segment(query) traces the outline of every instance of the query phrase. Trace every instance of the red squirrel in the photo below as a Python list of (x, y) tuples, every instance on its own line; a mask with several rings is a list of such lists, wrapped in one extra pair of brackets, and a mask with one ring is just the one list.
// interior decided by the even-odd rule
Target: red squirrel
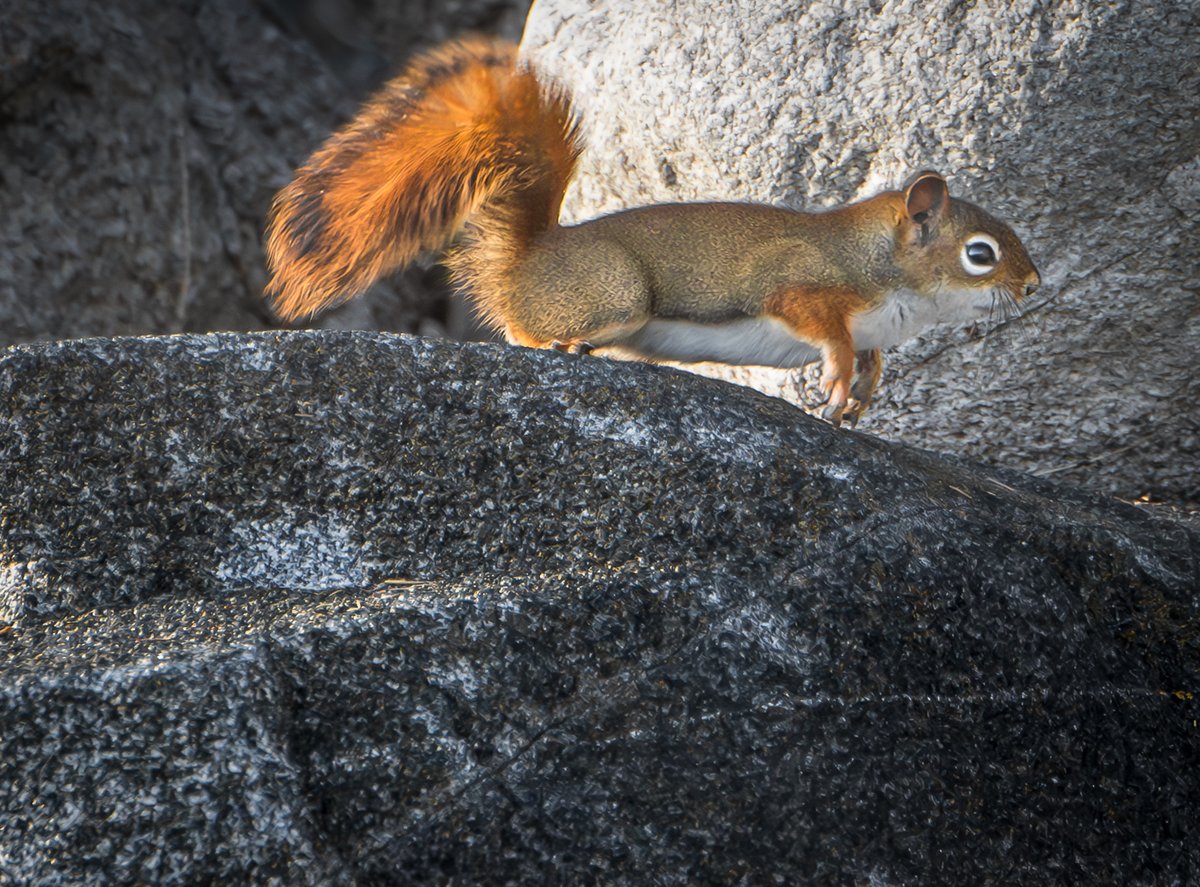
[(513, 44), (479, 37), (459, 40), (419, 56), (309, 159), (274, 200), (266, 236), (272, 276), (267, 291), (280, 318), (292, 321), (356, 296), (381, 276), (411, 262), (422, 251), (443, 249), (464, 228), (466, 236), (448, 253), (447, 265), (484, 320), (516, 345), (586, 352), (594, 349), (636, 359), (796, 367), (821, 359), (825, 419), (856, 422), (869, 403), (881, 373), (880, 350), (907, 340), (938, 322), (972, 320), (1012, 310), (1041, 283), (1038, 273), (1017, 236), (1007, 225), (969, 203), (950, 196), (943, 176), (922, 171), (901, 191), (891, 191), (830, 211), (810, 213), (747, 203), (683, 203), (636, 207), (569, 227), (558, 224), (560, 206), (583, 145), (567, 92), (519, 61)]

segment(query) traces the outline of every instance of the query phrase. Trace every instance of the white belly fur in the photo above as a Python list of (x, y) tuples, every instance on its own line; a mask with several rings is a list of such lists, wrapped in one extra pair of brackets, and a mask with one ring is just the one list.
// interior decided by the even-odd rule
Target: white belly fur
[(638, 329), (606, 344), (643, 358), (687, 363), (714, 362), (737, 365), (751, 365), (787, 368), (803, 366), (820, 358), (819, 349), (794, 337), (781, 322), (768, 318), (748, 318), (716, 324), (703, 324), (680, 320), (652, 319)]
[[(654, 318), (640, 328), (596, 343), (638, 358), (686, 363), (713, 362), (728, 364), (792, 368), (803, 366), (821, 358), (819, 348), (794, 336), (782, 322), (768, 317), (760, 317), (705, 324), (683, 320)], [(986, 317), (991, 304), (991, 295), (986, 291), (945, 292), (933, 297), (923, 297), (908, 291), (893, 292), (878, 308), (850, 319), (850, 331), (855, 351), (889, 348), (913, 338), (938, 323), (964, 321)]]

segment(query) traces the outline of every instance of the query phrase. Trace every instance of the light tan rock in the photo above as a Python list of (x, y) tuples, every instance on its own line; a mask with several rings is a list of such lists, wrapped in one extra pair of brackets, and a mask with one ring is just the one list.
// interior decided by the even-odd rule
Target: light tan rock
[[(919, 168), (936, 168), (950, 176), (951, 190), (1013, 223), (1038, 263), (1045, 282), (1022, 322), (993, 325), (985, 338), (944, 327), (889, 354), (879, 399), (860, 427), (872, 434), (1059, 477), (1132, 498), (1146, 494), (1178, 502), (1200, 503), (1200, 272), (1200, 127), (1200, 29), (1192, 2), (1152, 4), (898, 2), (594, 4), (564, 0), (538, 0), (528, 21), (522, 48), (529, 57), (574, 88), (590, 145), (565, 211), (574, 220), (643, 203), (708, 199), (762, 201), (808, 209), (833, 206), (897, 185)], [(794, 398), (794, 381), (787, 373), (735, 370), (720, 374)]]

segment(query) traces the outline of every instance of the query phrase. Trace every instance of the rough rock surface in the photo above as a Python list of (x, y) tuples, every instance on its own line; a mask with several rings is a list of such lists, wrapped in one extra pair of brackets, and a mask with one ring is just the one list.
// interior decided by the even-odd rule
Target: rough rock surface
[(1024, 476), (979, 468), (821, 424), (777, 399), (675, 371), (558, 355), (367, 334), (280, 334), (87, 341), (12, 348), (0, 360), (0, 883), (922, 883), (1192, 883), (1200, 874), (1200, 731), (1200, 534), (1123, 505)]
[[(1150, 4), (1027, 0), (1006, 4), (768, 0), (752, 3), (623, 4), (618, 9), (572, 0), (538, 0), (527, 24), (522, 49), (573, 87), (586, 121), (589, 147), (567, 209), (575, 219), (648, 202), (712, 199), (760, 200), (803, 208), (824, 208), (899, 185), (921, 167), (949, 173), (952, 190), (1012, 222), (1041, 268), (1046, 283), (1025, 323), (994, 329), (984, 341), (945, 328), (890, 355), (879, 402), (866, 419), (873, 434), (1056, 476), (1132, 498), (1144, 495), (1200, 504), (1200, 278), (1200, 6), (1187, 0)], [(794, 388), (784, 373), (726, 374), (791, 397)]]
[[(273, 323), (260, 295), (266, 279), (260, 240), (267, 207), (294, 170), (354, 108), (366, 90), (422, 40), (440, 41), (462, 27), (497, 27), (518, 33), (523, 0), (462, 0), (448, 4), (353, 3), (322, 0), (159, 2), (152, 0), (4, 0), (0, 21), (0, 344), (88, 335), (262, 328)], [(322, 324), (416, 329), (444, 300), (429, 286), (430, 270), (418, 269)]]

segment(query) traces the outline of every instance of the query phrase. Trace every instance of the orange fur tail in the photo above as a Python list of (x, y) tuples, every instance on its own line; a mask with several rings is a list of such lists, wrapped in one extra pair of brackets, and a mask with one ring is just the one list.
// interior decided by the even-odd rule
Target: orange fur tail
[[(468, 37), (417, 57), (403, 74), (387, 84), (349, 124), (329, 138), (274, 200), (267, 231), (267, 257), (273, 276), (266, 290), (279, 317), (291, 321), (356, 296), (381, 276), (408, 263), (423, 251), (443, 248), (467, 221), (478, 215), (480, 246), (510, 262), (537, 233), (556, 225), (563, 195), (580, 151), (578, 128), (565, 91), (539, 83), (532, 69), (517, 64), (514, 44)], [(484, 300), (483, 310), (493, 322), (496, 307)]]

